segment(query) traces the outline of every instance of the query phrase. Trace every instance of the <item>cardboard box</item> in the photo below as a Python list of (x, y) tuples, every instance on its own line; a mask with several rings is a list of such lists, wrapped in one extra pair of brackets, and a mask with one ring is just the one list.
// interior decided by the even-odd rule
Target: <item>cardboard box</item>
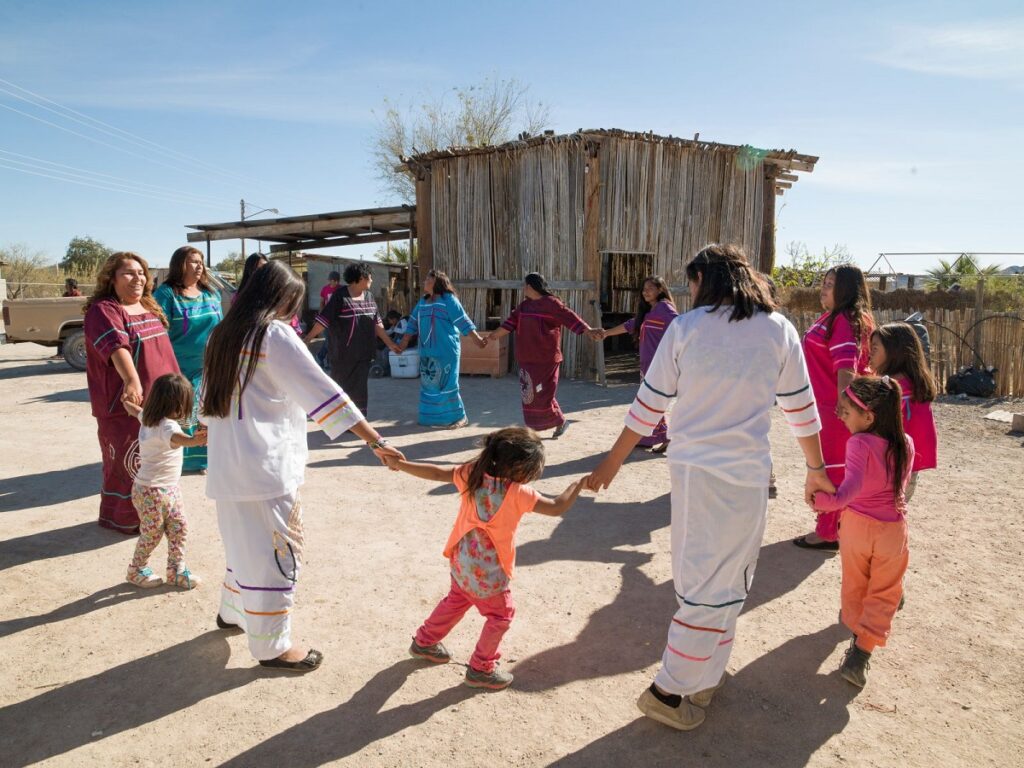
[(460, 374), (480, 374), (489, 375), (493, 378), (503, 377), (508, 371), (508, 361), (509, 337), (505, 336), (496, 342), (489, 343), (484, 349), (478, 347), (471, 337), (462, 336), (461, 341), (461, 351)]

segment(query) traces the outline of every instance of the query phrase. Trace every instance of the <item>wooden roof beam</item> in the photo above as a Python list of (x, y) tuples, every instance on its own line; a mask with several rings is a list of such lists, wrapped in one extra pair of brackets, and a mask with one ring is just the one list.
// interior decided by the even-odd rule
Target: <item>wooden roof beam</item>
[(344, 218), (327, 219), (296, 223), (247, 223), (233, 227), (201, 230), (187, 233), (188, 242), (202, 242), (208, 240), (243, 239), (261, 239), (272, 240), (288, 236), (315, 239), (318, 235), (335, 230), (355, 230), (378, 231), (378, 227), (403, 227), (407, 230), (412, 224), (412, 215), (408, 212), (404, 211), (400, 213)]
[(378, 243), (399, 240), (407, 240), (412, 236), (409, 230), (405, 230), (354, 237), (354, 236), (329, 239), (315, 239), (285, 243), (271, 246), (270, 253), (279, 253), (291, 251), (312, 250), (323, 248), (348, 246), (353, 245)]

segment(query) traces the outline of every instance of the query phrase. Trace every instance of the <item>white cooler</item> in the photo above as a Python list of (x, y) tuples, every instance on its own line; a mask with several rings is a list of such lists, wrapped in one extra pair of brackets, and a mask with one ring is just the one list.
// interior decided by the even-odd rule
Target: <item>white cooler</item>
[(389, 353), (390, 375), (395, 378), (419, 378), (419, 363), (420, 361), (418, 349), (406, 349), (402, 354)]

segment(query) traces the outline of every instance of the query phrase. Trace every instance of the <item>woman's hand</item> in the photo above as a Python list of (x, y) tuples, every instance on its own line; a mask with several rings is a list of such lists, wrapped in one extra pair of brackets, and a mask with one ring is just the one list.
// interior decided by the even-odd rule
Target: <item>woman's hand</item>
[(123, 394), (121, 398), (122, 402), (130, 402), (141, 407), (143, 400), (143, 394), (141, 382), (137, 378), (125, 382)]
[(393, 471), (398, 471), (398, 467), (393, 465), (395, 461), (406, 461), (404, 454), (397, 449), (389, 445), (385, 445), (372, 450), (384, 466), (386, 466)]
[(594, 341), (600, 341), (604, 339), (606, 335), (606, 331), (601, 328), (591, 328), (585, 333), (589, 338)]
[(824, 469), (814, 470), (809, 469), (806, 474), (804, 493), (805, 501), (813, 510), (814, 502), (814, 494), (819, 491), (833, 494), (837, 491), (835, 487), (828, 477)]
[(478, 332), (474, 331), (472, 333), (472, 337), (477, 346), (482, 349), (486, 347), (488, 342), (489, 337), (485, 337), (481, 336)]
[(611, 456), (607, 456), (595, 470), (588, 476), (584, 480), (584, 485), (588, 490), (596, 492), (609, 487), (621, 468), (622, 462), (617, 460)]

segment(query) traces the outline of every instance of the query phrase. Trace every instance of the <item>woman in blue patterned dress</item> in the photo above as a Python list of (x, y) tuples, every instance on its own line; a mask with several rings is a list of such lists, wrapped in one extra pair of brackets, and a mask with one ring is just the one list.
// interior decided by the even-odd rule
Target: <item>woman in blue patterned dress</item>
[[(195, 395), (194, 406), (188, 424), (182, 426), (187, 435), (191, 436), (198, 425), (198, 410), (203, 368), (203, 357), (209, 335), (222, 318), (221, 304), (218, 292), (210, 283), (201, 251), (194, 247), (184, 245), (173, 253), (166, 279), (154, 294), (169, 322), (168, 332), (181, 373), (191, 381)], [(183, 471), (205, 471), (207, 464), (207, 446), (184, 447)]]
[(400, 347), (404, 352), (413, 335), (418, 335), (420, 359), (420, 392), (418, 422), (422, 425), (455, 429), (466, 425), (468, 421), (459, 389), (460, 336), (472, 336), (476, 344), (482, 348), (486, 343), (462, 307), (446, 274), (435, 270), (429, 270), (423, 284), (424, 295), (412, 310)]

